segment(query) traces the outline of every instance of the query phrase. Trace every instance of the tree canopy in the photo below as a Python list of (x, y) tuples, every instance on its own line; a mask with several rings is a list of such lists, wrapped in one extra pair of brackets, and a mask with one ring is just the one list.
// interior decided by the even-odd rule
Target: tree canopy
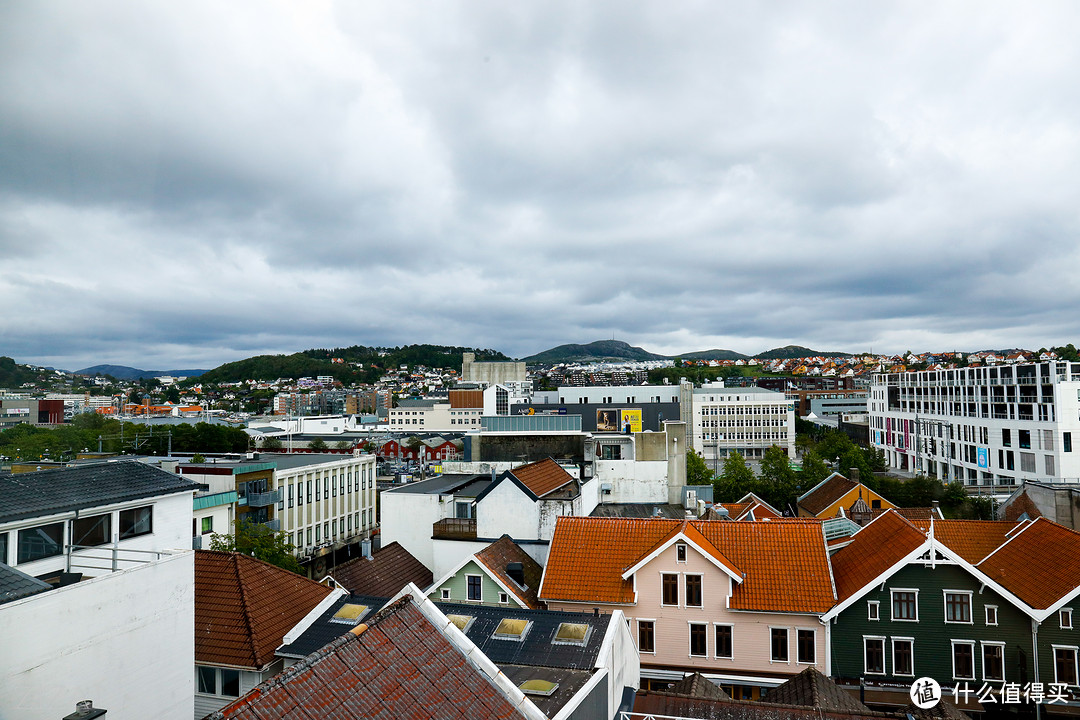
[(248, 555), (293, 572), (302, 574), (302, 569), (294, 554), (295, 547), (289, 540), (289, 534), (285, 532), (275, 532), (261, 524), (242, 521), (235, 523), (235, 535), (213, 535), (210, 549), (217, 551), (238, 552)]

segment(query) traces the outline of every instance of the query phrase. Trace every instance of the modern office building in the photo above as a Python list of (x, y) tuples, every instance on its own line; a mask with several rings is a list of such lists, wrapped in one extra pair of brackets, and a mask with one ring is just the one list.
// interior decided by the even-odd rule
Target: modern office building
[(680, 411), (691, 435), (692, 448), (711, 465), (721, 463), (731, 452), (737, 452), (749, 459), (760, 459), (768, 448), (774, 445), (782, 447), (791, 459), (795, 456), (795, 434), (793, 402), (785, 397), (783, 393), (756, 387), (725, 388), (722, 382), (710, 383), (697, 387), (685, 380), (680, 385)]
[(1080, 364), (1058, 361), (1036, 363), (975, 367), (903, 373), (882, 373), (873, 375), (869, 403), (871, 445), (884, 452), (890, 467), (980, 486), (1013, 486), (1024, 480), (1066, 478), (1080, 478), (1080, 454), (1073, 450), (1074, 438), (1080, 439)]

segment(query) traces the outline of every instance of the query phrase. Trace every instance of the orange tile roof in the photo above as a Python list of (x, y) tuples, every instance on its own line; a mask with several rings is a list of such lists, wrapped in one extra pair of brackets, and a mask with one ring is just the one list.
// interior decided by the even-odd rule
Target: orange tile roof
[(1050, 607), (1080, 585), (1080, 533), (1043, 518), (1039, 518), (1013, 535), (1007, 543), (980, 563), (977, 568), (1010, 591), (1033, 608), (1042, 610)]
[[(526, 607), (534, 609), (543, 609), (537, 598), (537, 594), (544, 569), (506, 534), (499, 539), (474, 555), (475, 559), (481, 563), (509, 589)], [(515, 562), (521, 563), (526, 587), (522, 589), (510, 576), (507, 571), (507, 564)]]
[(538, 497), (542, 497), (574, 481), (574, 478), (552, 459), (547, 459), (513, 468), (510, 472)]
[(542, 599), (627, 604), (634, 602), (632, 579), (622, 580), (621, 574), (686, 523), (689, 530), (699, 534), (734, 568), (745, 574), (744, 581), (734, 587), (730, 608), (779, 612), (824, 612), (834, 604), (834, 597), (826, 550), (820, 522), (807, 519), (784, 522), (739, 523), (720, 521), (685, 521), (662, 519), (587, 517), (558, 517), (540, 595)]
[(750, 509), (756, 520), (771, 519), (777, 519), (783, 517), (773, 509), (770, 506), (760, 502), (755, 502)]
[(738, 519), (752, 503), (746, 502), (748, 503), (721, 503), (720, 506), (728, 510), (728, 516), (733, 520)]
[[(1006, 534), (1015, 528), (1018, 523), (1005, 521), (963, 520), (935, 520), (933, 524), (935, 541), (939, 542), (972, 564), (976, 564), (1008, 540)], [(912, 523), (926, 534), (930, 528), (930, 520), (912, 519)]]
[(860, 484), (835, 472), (831, 477), (827, 479), (798, 501), (798, 505), (815, 516), (827, 509), (830, 505)]
[(261, 668), (275, 660), (274, 652), (281, 644), (285, 634), (330, 593), (331, 589), (299, 575), (242, 554), (210, 551), (195, 551), (195, 659), (199, 663)]
[(921, 545), (926, 539), (925, 535), (909, 521), (895, 512), (886, 512), (864, 527), (853, 536), (849, 544), (835, 552), (831, 559), (836, 586), (837, 599), (842, 602), (879, 576)]

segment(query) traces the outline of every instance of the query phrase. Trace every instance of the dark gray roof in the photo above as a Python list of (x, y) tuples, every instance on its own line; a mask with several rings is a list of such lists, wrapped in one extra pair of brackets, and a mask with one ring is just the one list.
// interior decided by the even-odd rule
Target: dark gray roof
[[(671, 519), (686, 519), (686, 510), (682, 504), (647, 503), (607, 503), (597, 505), (589, 515), (593, 517), (621, 517), (640, 518), (659, 517)], [(655, 513), (658, 508), (660, 513)]]
[(396, 485), (386, 492), (406, 494), (450, 494), (474, 497), (491, 483), (491, 478), (489, 474), (444, 474), (437, 477), (417, 482), (408, 483), (403, 485)]
[(135, 461), (117, 461), (24, 473), (0, 475), (0, 523), (8, 522), (128, 501), (199, 490), (199, 485), (169, 472)]
[(25, 573), (0, 562), (0, 604), (12, 601), (51, 589), (52, 586)]
[(768, 702), (814, 708), (820, 710), (859, 714), (869, 712), (869, 708), (814, 667), (810, 666), (781, 685), (768, 691), (765, 698)]
[(292, 643), (278, 648), (274, 653), (279, 657), (302, 658), (324, 647), (334, 640), (349, 632), (355, 625), (336, 622), (331, 620), (344, 604), (350, 603), (367, 606), (368, 610), (358, 621), (363, 622), (369, 619), (385, 605), (388, 599), (362, 595), (345, 595), (337, 600), (321, 615)]
[[(611, 616), (568, 612), (436, 602), (436, 606), (445, 614), (472, 616), (474, 620), (467, 628), (465, 634), (495, 665), (526, 665), (591, 670), (595, 665)], [(585, 645), (559, 644), (552, 642), (561, 623), (578, 623), (588, 625), (590, 629)], [(496, 639), (493, 634), (504, 618), (527, 619), (532, 623), (522, 641)]]
[(517, 686), (529, 680), (544, 680), (557, 683), (557, 689), (549, 696), (529, 694), (528, 698), (548, 717), (554, 717), (585, 685), (593, 674), (593, 670), (577, 670), (561, 668), (515, 665), (499, 665), (500, 670)]

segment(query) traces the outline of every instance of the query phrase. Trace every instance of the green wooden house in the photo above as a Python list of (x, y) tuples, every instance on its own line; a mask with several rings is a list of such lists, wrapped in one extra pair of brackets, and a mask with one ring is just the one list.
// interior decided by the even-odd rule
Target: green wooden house
[[(1008, 682), (1024, 687), (1031, 683), (1064, 685), (1055, 689), (1080, 706), (1077, 660), (1080, 635), (1072, 621), (1072, 604), (1080, 589), (1080, 534), (1046, 520), (1022, 523), (942, 520), (913, 523), (895, 512), (886, 512), (864, 528), (832, 557), (838, 604), (822, 618), (829, 628), (831, 673), (843, 682), (874, 688), (883, 702), (906, 703), (907, 688), (919, 677), (932, 677), (947, 691), (958, 686), (978, 690), (985, 684), (999, 690)], [(967, 709), (983, 709), (969, 703)]]

